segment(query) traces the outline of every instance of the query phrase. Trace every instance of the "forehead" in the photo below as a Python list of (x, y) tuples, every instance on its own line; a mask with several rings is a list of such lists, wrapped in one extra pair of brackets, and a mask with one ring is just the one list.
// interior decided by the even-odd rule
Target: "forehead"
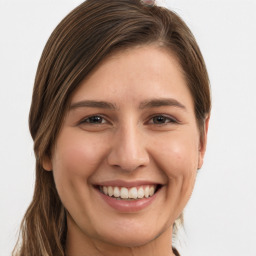
[(146, 101), (150, 98), (162, 98), (167, 97), (182, 101), (189, 107), (193, 107), (193, 100), (188, 89), (182, 70), (175, 56), (170, 51), (165, 48), (151, 45), (152, 46), (144, 46), (136, 47), (116, 52), (107, 57), (84, 79), (74, 94), (71, 101), (76, 102), (86, 99), (89, 100), (106, 100), (121, 105), (125, 103), (138, 104), (142, 101)]

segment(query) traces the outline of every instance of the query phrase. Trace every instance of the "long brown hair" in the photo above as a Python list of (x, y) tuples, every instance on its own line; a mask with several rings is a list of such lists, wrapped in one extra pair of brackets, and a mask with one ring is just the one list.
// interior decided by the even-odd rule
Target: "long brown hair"
[(194, 107), (199, 129), (202, 133), (204, 119), (210, 111), (210, 96), (209, 81), (204, 61), (198, 46), (190, 30), (178, 15), (171, 11), (161, 7), (143, 4), (138, 0), (87, 0), (75, 9), (61, 21), (51, 35), (43, 51), (37, 70), (29, 118), (29, 124), (31, 135), (34, 141), (34, 148), (36, 159), (36, 177), (34, 195), (31, 203), (23, 219), (21, 226), (20, 238), (13, 252), (14, 256), (65, 256), (64, 250), (67, 228), (65, 210), (61, 202), (56, 189), (52, 172), (45, 171), (42, 166), (42, 159), (47, 156), (51, 158), (51, 150), (55, 143), (72, 94), (82, 81), (107, 55), (121, 49), (148, 44), (155, 44), (169, 49), (177, 58), (183, 70), (189, 89), (194, 100)]

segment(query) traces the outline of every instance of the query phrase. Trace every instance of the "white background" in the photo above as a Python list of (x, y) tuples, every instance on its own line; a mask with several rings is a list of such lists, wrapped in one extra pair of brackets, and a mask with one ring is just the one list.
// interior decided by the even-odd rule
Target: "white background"
[[(213, 104), (209, 133), (208, 147), (204, 165), (199, 174), (193, 195), (185, 211), (185, 226), (186, 236), (182, 235), (183, 256), (256, 256), (256, 112), (256, 83), (256, 0), (167, 0), (167, 5), (181, 15), (195, 35), (205, 58), (211, 80)], [(35, 0), (31, 1), (9, 0), (0, 0), (0, 7), (0, 175), (0, 256), (10, 255), (21, 219), (32, 197), (34, 178), (34, 167), (33, 144), (28, 131), (28, 115), (32, 92), (33, 82), (37, 65), (43, 48), (50, 34), (57, 24), (69, 11), (82, 2), (81, 0)]]

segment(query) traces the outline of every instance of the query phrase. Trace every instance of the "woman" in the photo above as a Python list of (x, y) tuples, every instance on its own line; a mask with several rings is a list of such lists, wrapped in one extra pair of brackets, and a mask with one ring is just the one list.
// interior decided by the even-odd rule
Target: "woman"
[(33, 200), (26, 213), (21, 228), (21, 240), (14, 251), (13, 255), (73, 256), (120, 255), (180, 255), (172, 246), (172, 238), (175, 231), (175, 222), (182, 218), (182, 212), (192, 192), (197, 171), (202, 166), (206, 145), (206, 140), (210, 109), (210, 94), (208, 76), (204, 61), (193, 35), (181, 19), (171, 11), (139, 0), (88, 0), (71, 12), (56, 28), (47, 42), (40, 61), (36, 76), (29, 120), (36, 158), (36, 182)]

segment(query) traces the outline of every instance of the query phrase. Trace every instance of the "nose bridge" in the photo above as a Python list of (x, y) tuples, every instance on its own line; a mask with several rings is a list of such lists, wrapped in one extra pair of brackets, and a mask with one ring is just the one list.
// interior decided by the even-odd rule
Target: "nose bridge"
[(114, 136), (113, 142), (110, 153), (108, 157), (109, 164), (113, 166), (119, 166), (122, 170), (131, 171), (136, 169), (139, 167), (146, 166), (149, 160), (148, 152), (145, 147), (145, 139), (143, 133), (140, 129), (138, 124), (134, 120), (130, 119), (131, 120), (127, 121), (118, 128)]

